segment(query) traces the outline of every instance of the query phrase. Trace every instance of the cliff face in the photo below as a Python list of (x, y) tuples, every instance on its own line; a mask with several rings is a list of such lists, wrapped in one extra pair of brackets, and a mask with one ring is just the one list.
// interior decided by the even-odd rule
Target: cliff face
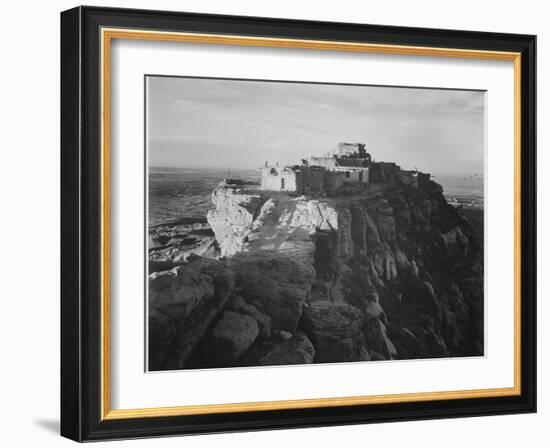
[[(214, 209), (207, 215), (220, 251), (220, 260), (206, 260), (197, 257), (171, 271), (155, 273), (150, 281), (150, 344), (155, 347), (155, 368), (179, 368), (356, 361), (483, 355), (483, 259), (482, 248), (466, 221), (445, 201), (439, 184), (429, 182), (418, 188), (402, 185), (354, 195), (319, 199), (292, 196), (280, 193), (263, 194), (220, 185), (213, 194)], [(159, 285), (171, 292), (160, 294)]]

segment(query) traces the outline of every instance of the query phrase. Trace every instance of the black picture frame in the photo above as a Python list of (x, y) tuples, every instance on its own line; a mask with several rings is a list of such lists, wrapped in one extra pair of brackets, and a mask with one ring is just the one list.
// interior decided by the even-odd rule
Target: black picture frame
[[(536, 36), (526, 35), (324, 22), (92, 7), (78, 7), (61, 13), (61, 378), (61, 435), (79, 441), (289, 428), (536, 412), (536, 97)], [(521, 361), (521, 394), (511, 396), (311, 408), (119, 419), (102, 419), (101, 402), (101, 203), (100, 100), (101, 96), (100, 31), (103, 27), (250, 36), (275, 38), (356, 42), (410, 46), (513, 52), (521, 53), (521, 211)]]

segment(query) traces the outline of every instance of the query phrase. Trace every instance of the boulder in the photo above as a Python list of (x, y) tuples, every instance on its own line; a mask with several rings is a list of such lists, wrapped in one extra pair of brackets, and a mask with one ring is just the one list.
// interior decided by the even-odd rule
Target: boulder
[(361, 331), (362, 313), (357, 307), (344, 303), (336, 303), (328, 301), (318, 301), (309, 304), (304, 309), (303, 326), (315, 348), (315, 362), (337, 362), (358, 361), (368, 359), (368, 354), (364, 346), (362, 330)]
[(216, 237), (220, 250), (222, 256), (231, 256), (243, 249), (246, 243), (247, 236), (250, 234), (255, 217), (259, 212), (266, 199), (260, 194), (250, 193), (237, 188), (221, 185), (212, 192), (212, 201), (216, 208), (208, 211), (207, 217), (208, 222)]
[(240, 294), (246, 302), (255, 306), (263, 313), (270, 317), (273, 330), (282, 330), (294, 333), (301, 315), (303, 303), (308, 295), (315, 277), (315, 272), (313, 266), (274, 251), (257, 251), (259, 252), (240, 253), (230, 258), (230, 266), (236, 273), (236, 285)]
[(254, 305), (249, 304), (240, 296), (232, 296), (228, 303), (227, 309), (247, 315), (255, 319), (259, 329), (259, 337), (266, 339), (271, 338), (271, 318), (257, 309)]
[[(157, 312), (169, 318), (175, 323), (176, 333), (173, 337), (170, 359), (166, 361), (165, 369), (185, 368), (186, 359), (205, 333), (212, 321), (224, 307), (232, 291), (234, 283), (234, 275), (222, 262), (209, 259), (196, 258), (192, 261), (168, 271), (155, 272), (149, 276), (149, 307), (150, 315), (157, 316)], [(155, 317), (154, 326), (163, 325), (165, 321)], [(168, 340), (165, 338), (156, 338), (155, 343)], [(163, 350), (163, 347), (157, 347), (156, 350)]]
[(313, 345), (306, 335), (301, 332), (297, 332), (293, 337), (283, 342), (276, 345), (258, 361), (258, 365), (281, 365), (304, 364), (308, 364), (313, 363), (315, 355), (315, 349)]
[(219, 321), (217, 322), (201, 348), (201, 357), (206, 359), (207, 363), (214, 366), (218, 365), (222, 366), (227, 363), (237, 360), (254, 342), (258, 336), (259, 332), (258, 326), (255, 320), (250, 316), (230, 311), (224, 311)]
[(295, 207), (291, 214), (282, 214), (279, 220), (280, 224), (296, 228), (302, 228), (314, 232), (318, 230), (334, 230), (338, 229), (338, 213), (332, 206), (325, 202), (321, 202), (317, 200), (308, 200), (304, 197), (300, 197), (295, 202)]

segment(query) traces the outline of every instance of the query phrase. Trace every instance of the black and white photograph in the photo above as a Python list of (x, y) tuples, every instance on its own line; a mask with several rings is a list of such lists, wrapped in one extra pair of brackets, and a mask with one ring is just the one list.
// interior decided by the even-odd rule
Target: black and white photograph
[(145, 76), (147, 218), (147, 355), (148, 371), (377, 361), (484, 356), (484, 183), (486, 136), (486, 91), (470, 90), (157, 76)]
[[(547, 179), (537, 149), (542, 133), (537, 125), (542, 14), (520, 14), (529, 4), (507, 12), (477, 4), (441, 11), (435, 5), (423, 9), (398, 0), (398, 4), (320, 8), (293, 3), (290, 9), (228, 6), (174, 9), (161, 1), (156, 10), (79, 5), (56, 13), (57, 22), (37, 28), (36, 51), (21, 51), (23, 68), (45, 62), (43, 40), (53, 36), (58, 64), (42, 64), (60, 75), (54, 89), (39, 76), (27, 83), (22, 69), (15, 72), (24, 83), (5, 82), (16, 95), (7, 109), (26, 118), (8, 141), (7, 154), (22, 159), (7, 172), (9, 198), (30, 213), (12, 213), (14, 226), (33, 230), (7, 232), (14, 271), (7, 282), (16, 288), (7, 302), (23, 305), (7, 322), (15, 375), (41, 367), (39, 378), (8, 396), (13, 435), (33, 433), (19, 403), (36, 413), (35, 427), (53, 426), (47, 419), (59, 410), (58, 429), (63, 438), (81, 442), (154, 438), (155, 443), (182, 444), (178, 436), (207, 435), (226, 444), (327, 445), (366, 438), (374, 445), (419, 440), (426, 446), (494, 444), (516, 446), (542, 439), (545, 395), (538, 385), (541, 372), (540, 302), (545, 275), (540, 256), (545, 243), (541, 194)], [(29, 253), (54, 254), (54, 250), (23, 249), (19, 235), (36, 235), (38, 216), (43, 237), (28, 240), (49, 243), (58, 226), (59, 273), (52, 272), (51, 260), (34, 268), (28, 264)], [(49, 99), (40, 119), (29, 128), (27, 97), (40, 100), (36, 87)], [(60, 308), (45, 300), (45, 284), (57, 278)], [(46, 136), (60, 147), (60, 158), (47, 152)], [(29, 300), (18, 300), (26, 287), (38, 288)], [(45, 189), (58, 172), (60, 184), (52, 193)]]

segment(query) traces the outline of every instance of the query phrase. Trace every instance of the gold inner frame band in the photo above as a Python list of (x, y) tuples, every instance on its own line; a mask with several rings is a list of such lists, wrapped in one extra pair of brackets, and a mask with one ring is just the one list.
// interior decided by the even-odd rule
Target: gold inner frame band
[[(193, 415), (255, 411), (296, 409), (373, 404), (510, 396), (521, 394), (521, 263), (521, 96), (521, 53), (462, 49), (313, 40), (272, 38), (191, 33), (148, 31), (132, 29), (101, 28), (101, 220), (101, 372), (101, 404), (100, 408), (102, 420)], [(362, 396), (217, 404), (127, 409), (111, 409), (110, 328), (110, 153), (111, 149), (110, 134), (110, 52), (112, 39), (120, 39), (264, 47), (392, 54), (404, 55), (498, 60), (514, 61), (514, 274), (514, 387)]]

